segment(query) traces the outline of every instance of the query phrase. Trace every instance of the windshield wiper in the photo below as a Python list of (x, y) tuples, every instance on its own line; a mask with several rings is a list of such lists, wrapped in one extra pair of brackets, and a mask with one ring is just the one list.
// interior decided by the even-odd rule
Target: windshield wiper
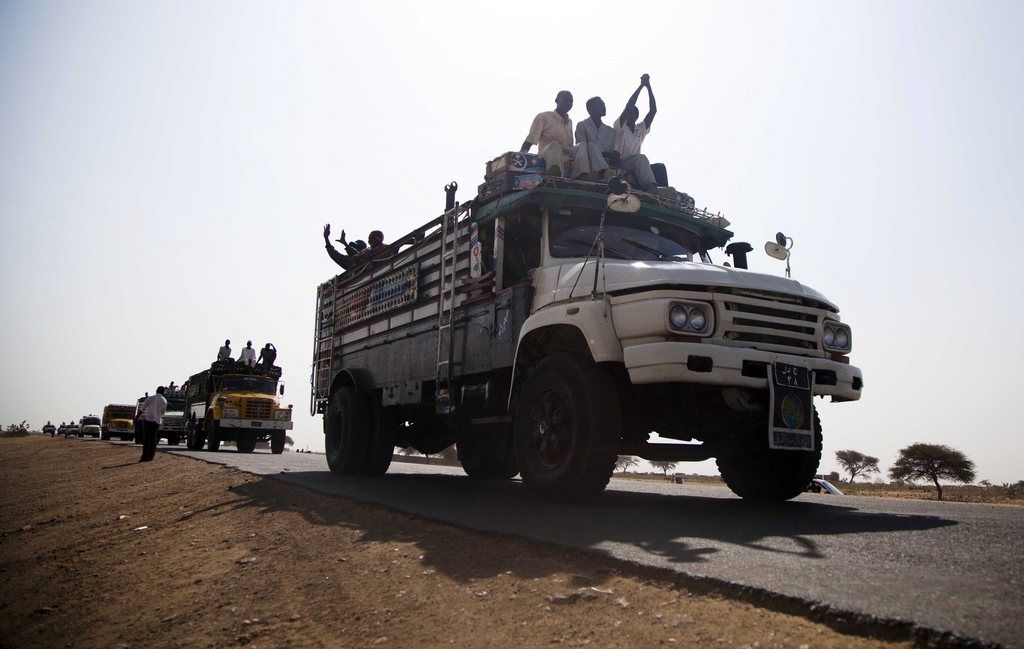
[(623, 238), (622, 241), (629, 244), (646, 251), (652, 254), (656, 255), (659, 261), (670, 256), (654, 248), (648, 246), (644, 244), (628, 239)]

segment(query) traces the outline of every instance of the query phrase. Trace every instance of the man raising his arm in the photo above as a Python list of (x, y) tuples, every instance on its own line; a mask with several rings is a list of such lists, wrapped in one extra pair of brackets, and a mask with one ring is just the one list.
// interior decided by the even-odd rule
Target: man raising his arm
[[(631, 96), (619, 119), (615, 123), (616, 140), (615, 147), (620, 155), (619, 166), (636, 176), (642, 190), (650, 192), (658, 187), (647, 156), (640, 153), (641, 146), (650, 128), (657, 111), (655, 99), (651, 89), (649, 75), (645, 74), (641, 78), (641, 84)], [(649, 111), (642, 122), (636, 123), (639, 113), (636, 103), (641, 90), (647, 87), (649, 102)]]

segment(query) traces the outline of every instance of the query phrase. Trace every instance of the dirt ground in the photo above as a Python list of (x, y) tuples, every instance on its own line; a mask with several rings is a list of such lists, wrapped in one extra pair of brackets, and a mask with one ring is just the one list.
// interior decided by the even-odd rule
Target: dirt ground
[(160, 453), (152, 464), (137, 464), (137, 448), (34, 436), (0, 440), (0, 532), (0, 647), (378, 647), (590, 645), (604, 647), (697, 646), (734, 647), (907, 647), (912, 643), (864, 634), (850, 635), (792, 612), (772, 610), (710, 592), (697, 592), (600, 557), (536, 543), (473, 532), (334, 497), (192, 459)]

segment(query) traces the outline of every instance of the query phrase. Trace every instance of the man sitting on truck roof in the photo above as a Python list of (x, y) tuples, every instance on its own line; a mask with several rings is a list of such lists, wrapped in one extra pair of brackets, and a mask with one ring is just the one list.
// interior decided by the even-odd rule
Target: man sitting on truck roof
[[(641, 146), (650, 128), (657, 111), (655, 99), (651, 88), (649, 75), (643, 74), (639, 88), (630, 97), (622, 113), (615, 123), (615, 149), (621, 157), (618, 166), (633, 174), (638, 179), (641, 189), (650, 192), (657, 188), (658, 184), (647, 156), (640, 153)], [(639, 112), (636, 103), (641, 90), (646, 87), (648, 92), (649, 111), (642, 122), (637, 123)]]
[(225, 344), (219, 349), (217, 357), (217, 361), (227, 360), (231, 360), (231, 355), (230, 340), (225, 340)]
[(572, 121), (567, 115), (573, 104), (573, 96), (568, 90), (561, 90), (556, 97), (556, 110), (539, 113), (535, 116), (528, 135), (521, 148), (522, 153), (528, 152), (532, 145), (536, 144), (540, 155), (544, 157), (548, 175), (555, 176), (562, 176), (565, 163), (575, 157), (579, 147), (573, 145)]
[(616, 134), (613, 128), (603, 123), (601, 118), (606, 115), (606, 105), (600, 97), (593, 97), (587, 101), (586, 106), (589, 118), (579, 123), (576, 128), (575, 135), (578, 149), (573, 168), (573, 176), (578, 177), (589, 174), (592, 181), (602, 180), (608, 177), (610, 164), (618, 163), (619, 154), (615, 149)]
[(256, 363), (256, 356), (255, 351), (252, 347), (252, 341), (250, 340), (246, 342), (246, 347), (241, 350), (238, 361), (246, 366), (253, 367)]
[(273, 366), (274, 362), (275, 362), (277, 353), (276, 348), (273, 344), (268, 342), (263, 349), (261, 349), (258, 361), (258, 365), (261, 364), (267, 367)]

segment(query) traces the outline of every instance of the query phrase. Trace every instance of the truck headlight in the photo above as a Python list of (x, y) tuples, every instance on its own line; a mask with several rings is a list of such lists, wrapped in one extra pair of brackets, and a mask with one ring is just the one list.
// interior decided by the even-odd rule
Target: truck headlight
[(290, 412), (287, 410), (280, 409), (275, 411), (274, 416), (275, 420), (282, 421), (288, 421)]
[(832, 321), (826, 321), (824, 325), (822, 339), (823, 347), (828, 351), (841, 352), (845, 353), (850, 351), (852, 347), (852, 336), (850, 328), (848, 326)]
[(239, 414), (239, 410), (235, 407), (226, 407), (222, 409), (222, 417), (227, 418), (237, 418)]
[(676, 331), (706, 335), (710, 330), (710, 306), (698, 303), (673, 303), (669, 309), (668, 319), (670, 328)]

